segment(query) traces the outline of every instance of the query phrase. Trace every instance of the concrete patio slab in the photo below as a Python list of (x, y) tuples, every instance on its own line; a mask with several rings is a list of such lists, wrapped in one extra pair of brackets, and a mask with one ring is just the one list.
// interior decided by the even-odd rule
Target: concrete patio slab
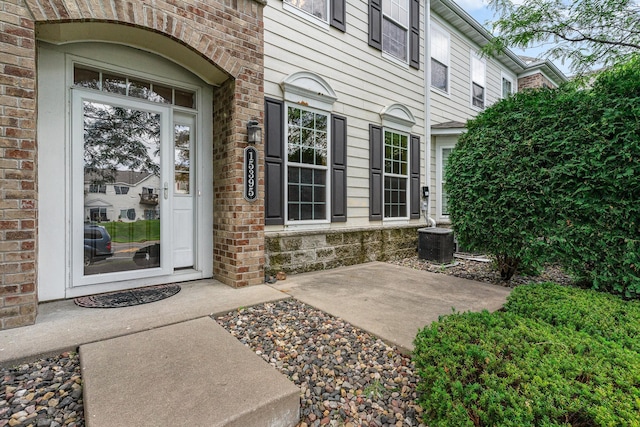
[(300, 407), (299, 389), (284, 376), (232, 336), (208, 316), (194, 320), (121, 337), (80, 346), (80, 357), (84, 387), (85, 419), (87, 427), (110, 427), (118, 424), (136, 427), (181, 425), (195, 427), (289, 427), (298, 424)]
[(510, 292), (509, 288), (463, 279), (447, 275), (427, 272), (382, 262), (368, 263), (318, 272), (294, 275), (271, 286), (301, 301), (347, 321), (379, 337), (407, 353), (413, 350), (413, 341), (418, 331), (442, 315), (451, 314), (453, 310), (460, 312), (489, 310), (494, 311), (502, 307)]

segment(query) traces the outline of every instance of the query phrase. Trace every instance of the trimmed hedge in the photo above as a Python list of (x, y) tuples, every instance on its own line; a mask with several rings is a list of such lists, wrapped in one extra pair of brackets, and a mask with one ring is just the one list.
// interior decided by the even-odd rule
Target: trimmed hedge
[[(640, 307), (636, 304), (621, 301), (606, 295), (577, 289), (567, 292), (558, 285), (532, 285), (516, 288), (504, 312), (454, 314), (443, 318), (418, 333), (415, 341), (414, 360), (419, 376), (419, 402), (425, 411), (425, 423), (431, 427), (446, 426), (640, 426), (640, 355), (629, 341), (637, 326), (632, 324), (640, 315)], [(629, 323), (620, 317), (617, 322), (610, 322), (607, 314), (609, 310), (620, 313), (625, 309), (630, 318)], [(590, 320), (581, 323), (583, 308), (593, 303), (600, 308), (592, 313)], [(559, 295), (565, 296), (550, 310), (536, 309)], [(559, 314), (553, 317), (552, 310)]]
[(491, 254), (497, 259), (503, 278), (508, 280), (521, 264), (534, 268), (547, 261), (558, 262), (568, 269), (576, 279), (593, 287), (634, 298), (640, 295), (640, 134), (640, 55), (628, 62), (599, 74), (592, 89), (582, 89), (568, 85), (555, 90), (543, 89), (518, 93), (489, 107), (467, 124), (468, 131), (461, 136), (449, 159), (445, 172), (451, 222), (463, 247)]

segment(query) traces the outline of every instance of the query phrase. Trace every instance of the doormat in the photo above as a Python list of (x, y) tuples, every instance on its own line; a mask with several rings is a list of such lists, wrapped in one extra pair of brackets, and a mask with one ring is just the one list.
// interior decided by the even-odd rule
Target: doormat
[(118, 308), (139, 305), (158, 301), (172, 296), (176, 294), (180, 291), (181, 287), (176, 284), (170, 284), (166, 285), (159, 285), (136, 289), (112, 292), (96, 295), (74, 298), (75, 304), (81, 307), (94, 308)]

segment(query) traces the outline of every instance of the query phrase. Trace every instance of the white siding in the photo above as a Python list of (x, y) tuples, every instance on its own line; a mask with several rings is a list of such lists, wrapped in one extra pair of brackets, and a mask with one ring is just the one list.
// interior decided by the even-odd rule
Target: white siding
[[(430, 114), (430, 124), (432, 125), (453, 121), (465, 123), (469, 119), (474, 117), (482, 110), (472, 107), (471, 99), (471, 55), (480, 51), (480, 47), (471, 41), (468, 37), (436, 15), (432, 13), (432, 21), (450, 35), (450, 89), (448, 95), (436, 89), (431, 89), (430, 94), (431, 109)], [(485, 108), (489, 106), (502, 98), (502, 75), (509, 76), (517, 83), (516, 75), (505, 65), (491, 57), (485, 57), (486, 67)], [(431, 140), (430, 165), (431, 163), (429, 183), (432, 192), (429, 215), (442, 223), (442, 218), (437, 218), (439, 196), (437, 185), (437, 176), (441, 173), (436, 162), (436, 154), (438, 147), (442, 144), (454, 144), (458, 136), (433, 136)]]
[[(446, 96), (440, 91), (432, 89), (430, 93), (431, 99), (431, 125), (452, 121), (465, 122), (476, 115), (481, 110), (471, 107), (471, 80), (470, 71), (471, 67), (470, 60), (472, 52), (479, 52), (480, 48), (462, 33), (435, 15), (432, 15), (433, 21), (440, 27), (450, 33), (450, 69), (450, 95)], [(515, 74), (508, 69), (509, 68), (492, 57), (486, 57), (486, 66), (485, 107), (489, 106), (501, 98), (502, 88), (502, 73), (511, 77), (516, 82)]]
[[(369, 226), (369, 124), (381, 125), (381, 118), (379, 114), (384, 107), (396, 103), (405, 104), (417, 120), (410, 133), (421, 136), (421, 164), (424, 171), (425, 134), (424, 77), (424, 59), (421, 57), (421, 69), (417, 70), (395, 61), (383, 58), (381, 52), (368, 46), (368, 2), (346, 0), (346, 33), (315, 23), (313, 18), (306, 18), (284, 9), (282, 1), (275, 0), (268, 3), (264, 10), (265, 34), (265, 96), (277, 99), (284, 99), (280, 84), (288, 75), (300, 71), (310, 71), (324, 78), (337, 94), (337, 100), (333, 105), (333, 112), (347, 117), (347, 217), (348, 223), (333, 223), (333, 227)], [(424, 53), (424, 3), (421, 7), (421, 52)], [(268, 226), (267, 231), (283, 230), (283, 226)], [(423, 171), (421, 181), (426, 182)]]

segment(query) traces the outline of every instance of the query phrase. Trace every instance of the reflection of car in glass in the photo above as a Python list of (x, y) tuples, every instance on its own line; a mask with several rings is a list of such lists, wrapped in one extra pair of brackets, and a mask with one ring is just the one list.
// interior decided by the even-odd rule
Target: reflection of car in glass
[(84, 224), (84, 265), (88, 266), (97, 261), (100, 261), (113, 256), (111, 241), (111, 237), (105, 228), (101, 226), (90, 224)]

